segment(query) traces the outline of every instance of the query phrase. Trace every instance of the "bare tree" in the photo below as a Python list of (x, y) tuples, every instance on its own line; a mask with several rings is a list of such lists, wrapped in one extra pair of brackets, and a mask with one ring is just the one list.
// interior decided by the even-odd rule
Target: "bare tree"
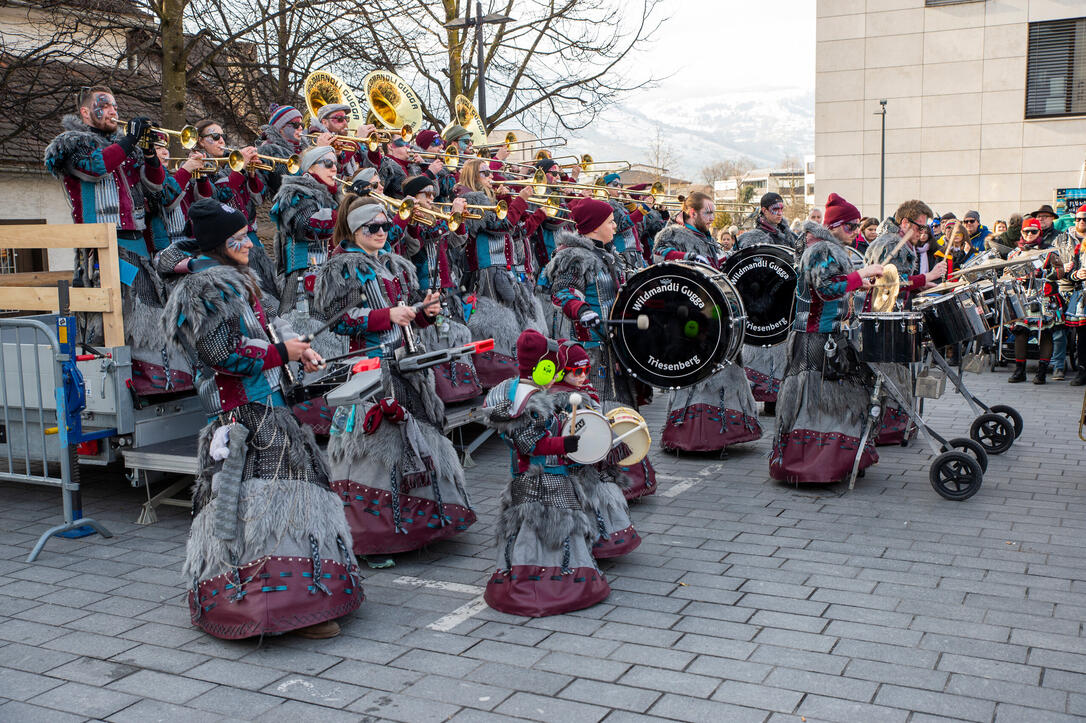
[(702, 168), (700, 172), (702, 181), (709, 185), (720, 180), (738, 179), (755, 167), (755, 163), (745, 156), (736, 158), (727, 159), (714, 162)]
[(656, 172), (655, 180), (660, 180), (672, 174), (679, 157), (673, 146), (667, 142), (662, 126), (658, 123), (649, 150), (649, 164)]

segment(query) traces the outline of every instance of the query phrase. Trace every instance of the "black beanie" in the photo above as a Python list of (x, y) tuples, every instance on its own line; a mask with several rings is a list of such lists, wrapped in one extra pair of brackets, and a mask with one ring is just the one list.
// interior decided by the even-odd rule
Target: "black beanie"
[(402, 191), (405, 197), (411, 197), (426, 190), (427, 188), (431, 188), (436, 193), (436, 184), (434, 180), (424, 175), (420, 175), (409, 178), (401, 184)]
[(208, 198), (198, 200), (188, 209), (192, 233), (201, 251), (210, 251), (220, 246), (240, 229), (247, 226), (247, 219), (242, 213), (214, 199)]
[(775, 192), (768, 192), (761, 196), (760, 203), (761, 208), (767, 209), (777, 203), (783, 203), (783, 199), (781, 195)]
[(542, 169), (545, 173), (549, 173), (553, 167), (557, 165), (557, 162), (550, 158), (544, 158), (536, 163), (537, 168)]

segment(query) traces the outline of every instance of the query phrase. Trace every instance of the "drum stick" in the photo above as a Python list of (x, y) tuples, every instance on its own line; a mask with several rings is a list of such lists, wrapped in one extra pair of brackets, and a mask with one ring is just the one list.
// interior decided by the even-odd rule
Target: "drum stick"
[(569, 398), (569, 402), (572, 408), (571, 419), (571, 431), (576, 432), (576, 416), (578, 407), (582, 401), (582, 396), (578, 393), (575, 392), (570, 394)]
[(603, 323), (607, 325), (635, 325), (640, 330), (647, 330), (649, 326), (649, 320), (647, 315), (642, 314), (633, 319), (611, 320), (604, 320)]

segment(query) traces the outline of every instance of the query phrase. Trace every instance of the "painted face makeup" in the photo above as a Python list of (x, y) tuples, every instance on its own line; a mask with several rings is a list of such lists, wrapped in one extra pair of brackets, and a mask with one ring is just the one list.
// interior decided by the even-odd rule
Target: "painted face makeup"
[(104, 93), (97, 93), (94, 98), (94, 103), (92, 107), (92, 113), (97, 121), (103, 120), (106, 109), (111, 107), (116, 108), (116, 103), (112, 96)]
[(227, 239), (227, 247), (232, 251), (239, 252), (245, 249), (248, 243), (248, 236), (244, 233), (240, 235), (236, 234)]

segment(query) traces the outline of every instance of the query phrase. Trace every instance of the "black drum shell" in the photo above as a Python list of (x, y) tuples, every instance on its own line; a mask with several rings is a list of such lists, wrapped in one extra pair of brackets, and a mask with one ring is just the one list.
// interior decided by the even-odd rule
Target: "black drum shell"
[[(645, 383), (660, 388), (681, 388), (693, 385), (711, 376), (723, 363), (736, 359), (742, 347), (746, 317), (741, 297), (723, 273), (703, 264), (680, 261), (670, 261), (652, 265), (629, 276), (617, 295), (610, 312), (610, 322), (625, 321), (621, 324), (610, 323), (609, 333), (614, 352), (625, 372)], [(635, 322), (640, 315), (648, 316), (649, 326), (646, 330), (638, 329)]]
[(794, 264), (794, 251), (790, 248), (778, 245), (762, 244), (741, 249), (728, 258), (722, 269), (741, 297), (747, 316), (744, 338), (744, 344), (765, 347), (777, 345), (786, 341), (795, 319), (796, 307), (795, 293), (798, 277)]
[(858, 314), (860, 347), (858, 356), (863, 361), (877, 363), (913, 363), (921, 360), (921, 347), (923, 328), (923, 315), (914, 312), (880, 313)]
[(938, 347), (945, 347), (969, 341), (983, 334), (990, 329), (984, 314), (972, 297), (970, 292), (964, 290), (959, 292), (943, 295), (930, 300), (926, 299), (913, 305), (924, 315), (925, 328), (933, 343)]

